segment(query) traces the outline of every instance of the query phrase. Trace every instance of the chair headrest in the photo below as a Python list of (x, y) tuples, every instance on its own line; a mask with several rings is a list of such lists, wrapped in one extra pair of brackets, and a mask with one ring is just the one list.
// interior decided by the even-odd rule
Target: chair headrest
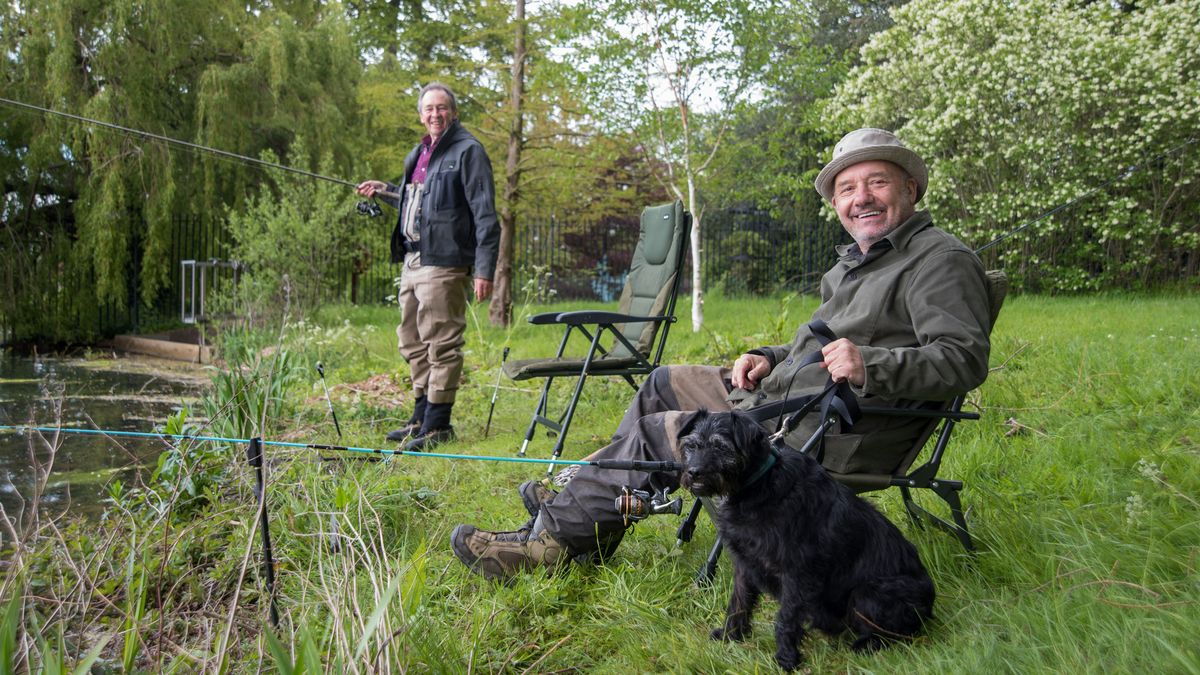
[(666, 261), (673, 242), (677, 216), (676, 211), (677, 203), (646, 207), (641, 215), (643, 236), (642, 249), (645, 261), (652, 265), (659, 265)]

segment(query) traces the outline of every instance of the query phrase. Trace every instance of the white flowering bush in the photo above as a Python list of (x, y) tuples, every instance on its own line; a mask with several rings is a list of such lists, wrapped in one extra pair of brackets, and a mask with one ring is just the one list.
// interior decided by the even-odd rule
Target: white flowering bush
[[(828, 118), (838, 133), (864, 125), (893, 129), (930, 162), (931, 183), (924, 203), (938, 222), (976, 248), (1053, 208), (1087, 194), (1079, 203), (1036, 223), (985, 253), (988, 264), (1002, 266), (1019, 285), (1030, 290), (1079, 291), (1108, 287), (1142, 287), (1181, 277), (1195, 278), (1200, 268), (1200, 201), (1196, 179), (1200, 164), (1200, 0), (1138, 2), (1133, 11), (1123, 11), (1109, 3), (1079, 3), (1050, 0), (915, 0), (894, 11), (895, 27), (876, 35), (863, 50), (863, 66), (853, 71), (834, 96)], [(1145, 166), (1102, 189), (1096, 189), (1137, 165)]]

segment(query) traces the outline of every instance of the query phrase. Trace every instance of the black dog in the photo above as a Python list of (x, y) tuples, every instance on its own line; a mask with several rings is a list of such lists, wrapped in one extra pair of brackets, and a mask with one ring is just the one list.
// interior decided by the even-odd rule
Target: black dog
[(831, 478), (813, 458), (794, 450), (775, 451), (764, 429), (744, 413), (709, 413), (701, 411), (682, 440), (683, 470), (680, 482), (698, 497), (724, 497), (715, 517), (716, 527), (734, 566), (734, 586), (723, 627), (711, 632), (714, 639), (741, 640), (751, 631), (751, 616), (763, 592), (776, 596), (780, 606), (775, 625), (777, 663), (785, 670), (795, 670), (801, 659), (799, 648), (807, 624), (833, 635), (849, 628), (856, 636), (854, 650), (872, 650), (883, 646), (886, 640), (911, 638), (931, 616), (936, 590), (913, 545), (877, 510)]

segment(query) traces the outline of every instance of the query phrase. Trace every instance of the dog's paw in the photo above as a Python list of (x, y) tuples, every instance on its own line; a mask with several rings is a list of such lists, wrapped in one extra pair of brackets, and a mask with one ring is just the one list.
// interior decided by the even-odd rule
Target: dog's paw
[(851, 649), (856, 652), (863, 653), (869, 653), (874, 652), (886, 646), (886, 643), (882, 637), (873, 633), (867, 633), (858, 637), (851, 645)]
[(749, 629), (739, 626), (722, 626), (712, 630), (710, 634), (711, 639), (719, 641), (740, 641), (745, 640), (749, 633)]
[(775, 657), (780, 668), (786, 672), (793, 672), (802, 664), (802, 655), (799, 650), (793, 648), (787, 649), (781, 648), (777, 650)]

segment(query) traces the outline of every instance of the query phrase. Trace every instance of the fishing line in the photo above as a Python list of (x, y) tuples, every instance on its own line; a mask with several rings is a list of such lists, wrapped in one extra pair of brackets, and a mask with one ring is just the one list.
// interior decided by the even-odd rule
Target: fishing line
[[(281, 447), (363, 453), (389, 456), (424, 457), (453, 460), (486, 461), (544, 464), (553, 461), (548, 459), (424, 452), (325, 444), (291, 442), (211, 436), (173, 434), (95, 429), (79, 429), (10, 425), (0, 425), (0, 430), (9, 430), (21, 432), (65, 433), (142, 438), (153, 438), (167, 440), (188, 440), (240, 444), (248, 444), (256, 440), (263, 445)], [(556, 463), (596, 467), (606, 469), (649, 471), (678, 471), (683, 467), (679, 462), (640, 460), (560, 460)]]
[(204, 151), (223, 157), (294, 173), (345, 186), (354, 187), (358, 184), (342, 179), (328, 176), (211, 147), (166, 136), (119, 125), (65, 112), (5, 98), (0, 98), (0, 103), (10, 106), (62, 117), (87, 124), (99, 126), (134, 136), (180, 146), (188, 149)]
[[(44, 114), (54, 115), (86, 124), (98, 126), (133, 136), (177, 146), (193, 152), (206, 152), (222, 159), (271, 168), (297, 174), (347, 187), (356, 188), (358, 184), (346, 180), (248, 156), (150, 132), (145, 131), (15, 100), (0, 97), (0, 103), (8, 106)], [(375, 195), (393, 198), (401, 198), (399, 194), (378, 190)]]

